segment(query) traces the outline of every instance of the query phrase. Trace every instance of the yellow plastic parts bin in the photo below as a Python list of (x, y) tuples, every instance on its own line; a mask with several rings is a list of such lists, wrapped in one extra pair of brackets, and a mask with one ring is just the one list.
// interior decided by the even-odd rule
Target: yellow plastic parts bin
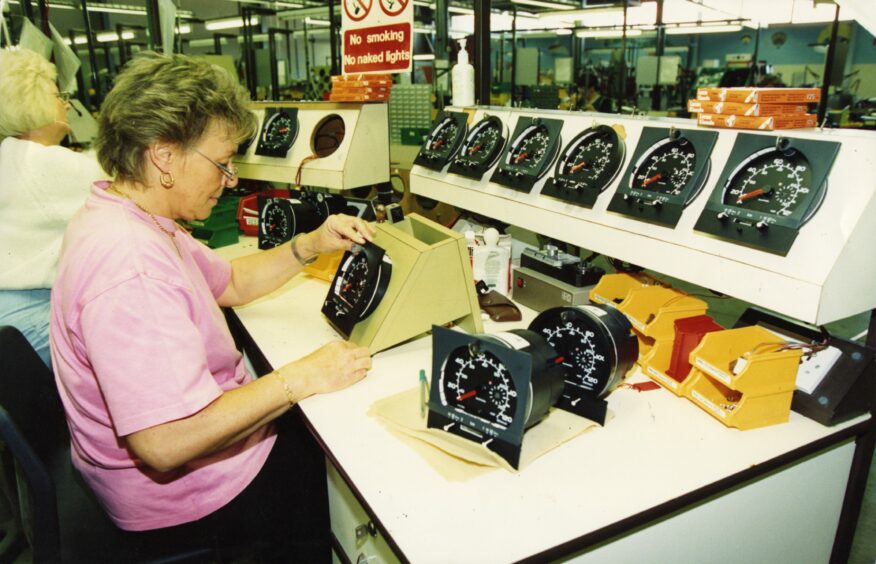
[(745, 430), (781, 423), (788, 420), (801, 353), (799, 348), (784, 349), (785, 343), (775, 334), (757, 325), (708, 333), (690, 355), (691, 369), (686, 397), (727, 426)]
[(616, 273), (603, 275), (598, 282), (589, 293), (589, 300), (595, 303), (608, 305), (612, 307), (617, 307), (627, 296), (630, 290), (658, 284), (655, 279), (647, 275), (640, 273)]
[(705, 314), (708, 306), (704, 301), (674, 289), (660, 286), (647, 286), (631, 289), (624, 300), (616, 307), (628, 318), (639, 341), (639, 365), (645, 368), (653, 349), (658, 343), (669, 346), (670, 352), (675, 333), (674, 323), (677, 319)]
[(725, 329), (719, 325), (708, 315), (698, 315), (674, 320), (674, 334), (672, 340), (663, 340), (656, 342), (644, 362), (643, 369), (646, 375), (677, 395), (686, 397), (687, 389), (691, 382), (689, 375), (691, 368), (689, 361), (690, 352), (697, 346), (706, 333)]

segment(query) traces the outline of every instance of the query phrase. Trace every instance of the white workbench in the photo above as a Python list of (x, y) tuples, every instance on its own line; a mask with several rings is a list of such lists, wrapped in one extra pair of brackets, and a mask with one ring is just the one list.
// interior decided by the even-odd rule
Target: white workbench
[[(793, 412), (788, 423), (745, 432), (729, 429), (686, 400), (661, 389), (647, 392), (619, 389), (608, 397), (614, 417), (607, 425), (580, 436), (546, 454), (517, 475), (497, 468), (467, 481), (448, 481), (409, 445), (367, 413), (373, 402), (417, 385), (418, 372), (431, 366), (431, 338), (426, 336), (375, 355), (371, 374), (351, 388), (302, 401), (301, 408), (330, 460), (400, 559), (415, 562), (510, 562), (528, 558), (543, 560), (572, 556), (583, 562), (827, 562), (831, 553), (857, 437), (873, 428), (868, 415), (829, 429)], [(319, 314), (329, 285), (302, 274), (268, 297), (234, 311), (269, 364), (279, 366), (339, 337)], [(221, 253), (233, 257), (255, 249), (251, 239)], [(523, 322), (501, 325), (500, 330), (525, 326), (535, 313), (525, 310)], [(487, 331), (498, 326), (488, 321)]]

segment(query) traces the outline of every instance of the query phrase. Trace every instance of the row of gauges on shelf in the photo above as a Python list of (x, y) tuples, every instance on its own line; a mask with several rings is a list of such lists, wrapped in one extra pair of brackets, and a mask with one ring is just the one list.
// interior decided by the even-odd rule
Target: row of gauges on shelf
[(604, 424), (608, 407), (603, 398), (617, 386), (638, 357), (638, 343), (625, 316), (612, 307), (588, 305), (548, 309), (537, 316), (528, 328), (492, 334), (469, 334), (437, 326), (433, 326), (433, 360), (427, 425), (479, 443), (502, 457), (514, 468), (518, 468), (524, 431), (545, 419), (552, 406)]
[[(480, 181), (493, 168), (490, 182), (527, 193), (553, 168), (553, 176), (544, 182), (540, 194), (592, 209), (598, 196), (612, 185), (626, 162), (625, 137), (610, 125), (595, 125), (577, 134), (564, 147), (560, 134), (564, 123), (561, 119), (520, 116), (511, 136), (500, 118), (488, 115), (468, 128), (466, 113), (441, 111), (414, 164)], [(836, 142), (744, 133), (738, 133), (732, 150), (706, 206), (694, 229), (783, 256), (787, 254), (801, 226), (816, 213), (827, 192), (827, 177), (840, 147)], [(609, 205), (607, 211), (674, 228), (686, 206), (702, 192), (711, 172), (711, 153), (719, 133), (713, 130), (645, 126)]]

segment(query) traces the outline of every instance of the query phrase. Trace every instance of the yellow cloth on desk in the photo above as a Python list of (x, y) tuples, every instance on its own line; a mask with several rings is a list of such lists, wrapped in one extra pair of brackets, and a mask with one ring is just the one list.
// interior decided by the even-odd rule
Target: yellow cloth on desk
[[(461, 481), (473, 478), (489, 470), (500, 467), (510, 471), (515, 471), (504, 459), (484, 446), (441, 430), (426, 428), (426, 418), (420, 415), (420, 388), (416, 387), (375, 402), (369, 410), (369, 414), (404, 436), (419, 439), (408, 443), (440, 473), (449, 480)], [(525, 432), (521, 451), (520, 466), (521, 470), (536, 459), (565, 442), (598, 425), (594, 422), (559, 409), (552, 409), (548, 416), (538, 424)], [(420, 448), (426, 444), (434, 448)]]

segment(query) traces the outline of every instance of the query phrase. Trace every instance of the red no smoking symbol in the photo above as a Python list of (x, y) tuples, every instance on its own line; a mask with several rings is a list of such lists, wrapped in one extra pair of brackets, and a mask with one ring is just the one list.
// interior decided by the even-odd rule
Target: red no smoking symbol
[(381, 9), (383, 10), (383, 12), (390, 16), (395, 16), (400, 14), (405, 8), (408, 4), (409, 0), (379, 0)]
[(346, 14), (352, 21), (361, 21), (369, 14), (373, 0), (343, 0), (343, 6)]

